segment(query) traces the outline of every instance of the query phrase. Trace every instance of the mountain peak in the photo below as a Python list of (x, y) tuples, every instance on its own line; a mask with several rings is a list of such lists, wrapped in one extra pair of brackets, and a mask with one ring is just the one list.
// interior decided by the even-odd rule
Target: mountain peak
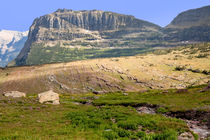
[(74, 12), (103, 12), (105, 11), (95, 9), (91, 10), (78, 10), (78, 11), (70, 9), (64, 9), (66, 8), (62, 9), (58, 9), (53, 13), (61, 13)]
[(176, 17), (175, 18), (167, 27), (168, 28), (189, 28), (194, 26), (207, 25), (209, 26), (210, 24), (210, 5), (208, 6), (207, 6), (195, 9), (188, 10), (181, 13)]

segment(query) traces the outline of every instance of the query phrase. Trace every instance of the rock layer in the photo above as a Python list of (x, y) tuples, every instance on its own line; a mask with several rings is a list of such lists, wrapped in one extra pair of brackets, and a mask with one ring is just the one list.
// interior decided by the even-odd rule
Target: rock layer
[[(42, 16), (39, 18), (35, 19), (31, 27), (29, 32), (28, 39), (26, 42), (24, 47), (16, 59), (16, 65), (26, 65), (26, 60), (33, 44), (34, 43), (43, 43), (45, 44), (51, 42), (57, 43), (60, 41), (71, 41), (77, 39), (81, 39), (81, 42), (84, 42), (84, 40), (95, 41), (96, 43), (100, 41), (102, 42), (108, 38), (115, 39), (120, 36), (121, 40), (123, 34), (131, 36), (127, 34), (138, 33), (143, 33), (143, 29), (146, 33), (149, 32), (157, 32), (160, 28), (159, 26), (146, 21), (140, 20), (132, 16), (119, 14), (111, 12), (107, 12), (95, 10), (87, 11), (75, 11), (63, 9), (60, 9), (55, 12), (47, 15)], [(144, 35), (141, 36), (145, 37)]]

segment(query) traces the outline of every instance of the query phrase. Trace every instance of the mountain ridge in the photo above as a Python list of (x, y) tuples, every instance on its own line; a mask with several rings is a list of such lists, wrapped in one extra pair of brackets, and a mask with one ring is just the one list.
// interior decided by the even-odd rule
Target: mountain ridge
[[(107, 11), (95, 10), (84, 10), (76, 11), (64, 9), (60, 9), (50, 14), (45, 15), (35, 19), (30, 29), (28, 39), (23, 48), (15, 60), (8, 66), (36, 65), (49, 63), (66, 62), (93, 58), (110, 57), (134, 55), (143, 51), (150, 50), (154, 47), (167, 47), (181, 45), (186, 44), (184, 43), (206, 42), (210, 41), (210, 28), (209, 24), (210, 18), (210, 6), (206, 6), (200, 8), (188, 10), (181, 13), (167, 26), (164, 28), (150, 22), (135, 18), (134, 16), (126, 15)], [(202, 22), (196, 20), (196, 18), (201, 20)], [(202, 15), (205, 15), (204, 21)], [(189, 26), (188, 23), (192, 23)]]
[(7, 63), (14, 59), (18, 54), (24, 45), (25, 42), (27, 38), (28, 31), (23, 32), (8, 30), (0, 30), (0, 62), (0, 66), (4, 67), (5, 65), (6, 67)]
[(164, 28), (164, 31), (166, 35), (166, 40), (179, 41), (197, 42), (195, 41), (204, 42), (209, 42), (210, 40), (210, 4), (209, 6), (205, 6), (200, 8), (192, 9), (182, 12), (175, 17), (169, 25)]
[(209, 6), (199, 7), (201, 8), (192, 9), (182, 12), (175, 17), (170, 24), (165, 27), (168, 28), (189, 28), (193, 26), (206, 25), (210, 25), (210, 4)]
[[(27, 62), (28, 54), (30, 55), (30, 51), (34, 43), (36, 44), (39, 43), (46, 48), (50, 45), (55, 47), (59, 43), (66, 48), (70, 48), (74, 47), (83, 46), (84, 42), (88, 44), (93, 44), (92, 47), (101, 48), (100, 46), (111, 47), (110, 42), (117, 44), (116, 41), (120, 41), (123, 45), (127, 40), (139, 39), (141, 38), (137, 36), (142, 36), (142, 40), (145, 40), (145, 36), (140, 34), (145, 33), (157, 33), (161, 27), (152, 23), (142, 20), (137, 19), (133, 16), (119, 14), (111, 12), (101, 11), (96, 10), (76, 11), (61, 9), (53, 13), (36, 18), (30, 28), (29, 35), (24, 47), (18, 56), (15, 61), (17, 65), (21, 65), (34, 64), (34, 62)], [(78, 43), (75, 45), (71, 45), (75, 43), (74, 42)], [(130, 37), (131, 33), (134, 37)], [(70, 45), (64, 45), (68, 43)], [(120, 46), (116, 46), (116, 48)]]

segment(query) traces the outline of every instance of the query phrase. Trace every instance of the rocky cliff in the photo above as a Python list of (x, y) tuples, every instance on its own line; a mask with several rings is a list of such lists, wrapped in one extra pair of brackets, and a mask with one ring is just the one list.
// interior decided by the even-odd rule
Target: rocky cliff
[[(158, 36), (160, 27), (156, 25), (149, 22), (137, 19), (132, 16), (119, 14), (111, 12), (107, 12), (95, 10), (87, 11), (75, 11), (63, 9), (60, 9), (55, 12), (47, 15), (42, 16), (39, 18), (35, 19), (30, 29), (28, 39), (24, 47), (18, 56), (15, 61), (16, 65), (20, 65), (35, 64), (29, 61), (29, 55), (32, 57), (33, 52), (30, 52), (35, 44), (42, 47), (39, 48), (48, 47), (54, 47), (59, 45), (60, 48), (65, 48), (86, 47), (90, 48), (113, 47), (125, 47), (140, 46), (137, 41), (142, 40), (146, 40), (152, 36)], [(42, 58), (32, 58), (37, 60), (37, 64), (39, 64), (38, 59)], [(128, 42), (132, 40), (132, 43)], [(47, 64), (48, 62), (42, 62)], [(52, 62), (57, 62), (56, 60)], [(150, 39), (153, 40), (153, 38)]]
[(152, 23), (142, 20), (141, 20), (129, 15), (124, 15), (116, 13), (96, 10), (86, 11), (75, 11), (64, 9), (59, 9), (53, 13), (42, 16), (34, 20), (29, 32), (28, 39), (20, 53), (13, 63), (10, 63), (10, 66), (19, 65), (36, 65), (48, 63), (65, 62), (86, 59), (106, 57), (115, 57), (133, 55), (150, 50), (155, 47), (173, 46), (183, 44), (183, 43), (206, 42), (210, 41), (210, 6), (200, 8), (186, 11), (179, 14), (166, 28), (162, 28)]

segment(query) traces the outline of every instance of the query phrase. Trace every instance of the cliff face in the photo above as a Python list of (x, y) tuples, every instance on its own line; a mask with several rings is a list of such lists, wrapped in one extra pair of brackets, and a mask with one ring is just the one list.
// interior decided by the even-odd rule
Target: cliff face
[(107, 12), (95, 10), (89, 11), (77, 11), (67, 10), (63, 9), (65, 10), (58, 10), (55, 12), (51, 14), (43, 16), (35, 20), (34, 24), (37, 26), (48, 28), (61, 29), (66, 29), (78, 27), (81, 28), (88, 30), (95, 30), (99, 31), (108, 30), (114, 30), (122, 28), (135, 27), (139, 28), (145, 25), (150, 26), (157, 26), (151, 23), (141, 20), (134, 18), (136, 17), (131, 16), (123, 15), (111, 12)]
[(75, 11), (63, 9), (60, 9), (50, 14), (42, 16), (34, 20), (29, 32), (28, 38), (23, 49), (21, 51), (15, 61), (15, 65), (32, 65), (49, 63), (62, 62), (101, 57), (109, 57), (133, 55), (149, 48), (159, 46), (174, 46), (186, 41), (188, 42), (203, 41), (210, 41), (210, 6), (207, 6), (197, 9), (190, 10), (180, 13), (167, 27), (163, 28), (149, 22), (137, 19), (132, 16), (119, 14), (111, 12), (107, 12), (95, 10), (87, 11)]
[[(56, 45), (58, 43), (62, 45), (65, 44), (70, 44), (64, 47), (67, 47), (84, 46), (84, 43), (90, 46), (95, 47), (99, 47), (103, 46), (110, 47), (110, 44), (106, 43), (111, 41), (108, 39), (116, 40), (114, 41), (122, 44), (126, 42), (126, 40), (130, 40), (134, 39), (138, 41), (139, 40), (145, 40), (144, 32), (146, 34), (159, 31), (160, 27), (156, 25), (149, 22), (137, 19), (132, 16), (124, 15), (111, 12), (107, 12), (95, 10), (89, 11), (75, 11), (63, 9), (60, 9), (55, 12), (51, 14), (42, 16), (39, 18), (35, 19), (30, 29), (28, 39), (26, 42), (24, 47), (16, 59), (16, 65), (23, 65), (27, 64), (27, 58), (31, 51), (31, 49), (35, 43), (40, 43), (46, 47), (47, 45), (52, 44)], [(81, 43), (72, 42), (76, 40)], [(75, 43), (77, 45), (71, 45)], [(129, 47), (129, 44), (126, 46)]]

